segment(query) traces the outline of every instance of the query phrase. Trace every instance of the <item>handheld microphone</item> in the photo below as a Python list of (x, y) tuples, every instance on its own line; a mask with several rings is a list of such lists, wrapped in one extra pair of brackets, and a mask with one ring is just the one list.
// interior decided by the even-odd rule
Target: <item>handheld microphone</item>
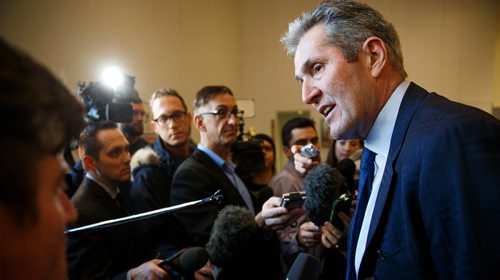
[(228, 205), (219, 212), (212, 228), (212, 231), (207, 246), (208, 253), (213, 264), (221, 268), (227, 267), (242, 261), (250, 250), (253, 243), (255, 234), (257, 227), (254, 217), (246, 208), (240, 206)]
[(266, 279), (279, 279), (283, 277), (281, 262), (281, 250), (279, 241), (277, 235), (273, 232), (267, 231), (258, 227), (253, 214), (247, 209), (240, 206), (228, 205), (220, 211), (214, 222), (209, 240), (206, 247), (212, 263), (217, 269), (214, 275), (215, 279), (220, 280), (230, 280), (237, 279), (241, 280)]
[(304, 203), (304, 207), (311, 221), (318, 226), (322, 226), (325, 221), (329, 221), (332, 214), (334, 203), (341, 193), (340, 189), (345, 186), (345, 180), (338, 170), (333, 168), (326, 164), (322, 164), (317, 167), (310, 170), (304, 178), (304, 190), (307, 194), (307, 198)]
[(204, 266), (207, 262), (209, 258), (208, 253), (204, 248), (200, 247), (192, 247), (185, 249), (181, 250), (169, 257), (159, 264), (160, 267), (166, 271), (175, 279), (181, 279), (185, 278), (190, 279), (194, 279), (194, 272), (198, 270)]
[(304, 253), (300, 253), (295, 260), (290, 269), (286, 277), (287, 280), (318, 280), (320, 276), (321, 265), (319, 260), (311, 255)]
[(346, 192), (352, 194), (354, 194), (355, 189), (354, 182), (354, 177), (356, 169), (356, 166), (353, 160), (349, 158), (348, 158), (341, 160), (338, 164), (338, 169), (341, 174), (345, 179), (346, 180), (347, 188)]

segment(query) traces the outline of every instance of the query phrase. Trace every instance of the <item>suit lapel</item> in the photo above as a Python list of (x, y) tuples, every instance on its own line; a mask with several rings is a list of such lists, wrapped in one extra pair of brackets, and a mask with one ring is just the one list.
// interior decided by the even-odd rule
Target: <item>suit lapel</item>
[(93, 194), (93, 196), (100, 200), (103, 207), (107, 208), (111, 213), (115, 213), (115, 215), (119, 216), (123, 216), (123, 214), (121, 210), (115, 200), (100, 186), (94, 181), (90, 179), (86, 178), (84, 179), (89, 181), (87, 185), (89, 192)]
[(370, 243), (379, 223), (381, 216), (383, 212), (387, 197), (390, 190), (396, 160), (399, 154), (406, 135), (407, 130), (414, 115), (427, 93), (426, 91), (415, 84), (411, 83), (405, 94), (400, 107), (394, 129), (391, 140), (391, 143), (385, 168), (375, 205), (369, 230), (367, 240), (367, 244), (371, 244)]
[(217, 189), (221, 189), (226, 201), (230, 202), (230, 204), (238, 203), (240, 205), (246, 207), (246, 205), (241, 196), (236, 188), (221, 168), (205, 153), (197, 149), (193, 155), (193, 156), (199, 163), (210, 171), (217, 179), (218, 186), (213, 187)]

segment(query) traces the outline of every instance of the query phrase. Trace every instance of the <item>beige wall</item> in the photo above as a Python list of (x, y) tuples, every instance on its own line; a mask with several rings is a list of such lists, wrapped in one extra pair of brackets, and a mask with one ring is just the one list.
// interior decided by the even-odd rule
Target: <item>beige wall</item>
[[(71, 89), (75, 89), (77, 80), (90, 81), (96, 80), (103, 66), (117, 64), (130, 74), (136, 76), (136, 87), (144, 99), (148, 99), (151, 93), (159, 87), (172, 87), (178, 89), (190, 105), (196, 91), (206, 84), (226, 84), (234, 90), (238, 98), (255, 99), (257, 117), (247, 120), (247, 127), (254, 127), (258, 132), (271, 133), (271, 123), (278, 111), (311, 110), (300, 101), (300, 88), (294, 80), (292, 59), (286, 57), (278, 38), (285, 32), (288, 22), (318, 4), (317, 0), (154, 0), (137, 1), (99, 0), (69, 1), (65, 0), (0, 1), (0, 35), (29, 52), (51, 68)], [(429, 89), (456, 100), (490, 111), (493, 103), (500, 105), (500, 35), (499, 4), (494, 0), (419, 0), (364, 0), (382, 12), (395, 26), (400, 34), (406, 66), (410, 79)], [(313, 113), (313, 118), (320, 119), (317, 114)]]
[(494, 86), (493, 87), (493, 106), (499, 109), (500, 111), (500, 4), (497, 3), (497, 7), (496, 20), (497, 20), (496, 27), (495, 59), (495, 65), (493, 75)]

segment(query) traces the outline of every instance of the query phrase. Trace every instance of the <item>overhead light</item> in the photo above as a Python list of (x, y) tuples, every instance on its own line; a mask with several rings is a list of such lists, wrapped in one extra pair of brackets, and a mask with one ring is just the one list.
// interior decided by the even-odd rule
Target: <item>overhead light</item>
[(107, 85), (115, 89), (120, 86), (124, 83), (124, 75), (120, 69), (116, 66), (112, 66), (107, 68), (102, 72), (101, 77), (102, 81)]

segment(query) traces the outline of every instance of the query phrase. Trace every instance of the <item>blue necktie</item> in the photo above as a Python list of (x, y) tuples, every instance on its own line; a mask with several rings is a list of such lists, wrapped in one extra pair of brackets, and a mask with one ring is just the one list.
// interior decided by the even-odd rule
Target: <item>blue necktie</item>
[(349, 239), (348, 250), (348, 256), (347, 279), (356, 279), (355, 261), (356, 247), (368, 201), (372, 190), (372, 186), (374, 175), (374, 169), (375, 153), (365, 147), (363, 153), (361, 160), (360, 167), (360, 177), (358, 191), (357, 206), (352, 223)]
[(239, 181), (236, 176), (234, 164), (231, 162), (226, 162), (223, 166), (226, 172), (230, 174), (234, 185), (240, 194), (247, 207), (251, 213), (256, 214), (254, 208), (252, 199), (248, 190), (245, 186), (239, 183)]

